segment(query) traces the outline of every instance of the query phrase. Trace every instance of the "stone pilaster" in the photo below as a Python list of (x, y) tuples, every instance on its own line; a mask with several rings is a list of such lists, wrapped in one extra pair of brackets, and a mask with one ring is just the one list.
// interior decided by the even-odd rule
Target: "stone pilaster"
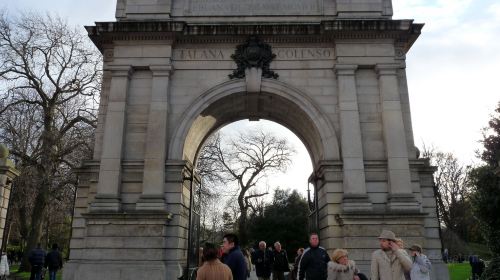
[(143, 187), (142, 194), (139, 200), (136, 204), (136, 210), (141, 211), (166, 211), (165, 192), (165, 168), (167, 137), (168, 90), (172, 67), (169, 64), (164, 66), (149, 66), (153, 74), (152, 83), (152, 93), (148, 121), (146, 140), (146, 148), (144, 160)]
[(1, 248), (4, 249), (6, 245), (3, 244), (5, 236), (4, 235), (4, 230), (6, 230), (6, 222), (9, 203), (10, 197), (11, 192), (12, 182), (16, 177), (20, 175), (20, 172), (15, 168), (13, 163), (7, 158), (9, 153), (6, 147), (0, 144), (0, 236), (0, 240)]
[(103, 147), (100, 164), (99, 178), (95, 200), (91, 203), (90, 212), (116, 212), (120, 211), (121, 164), (124, 137), (127, 97), (132, 70), (131, 66), (113, 66), (106, 69), (111, 71), (112, 76), (107, 109), (104, 126)]
[(408, 150), (406, 142), (406, 136), (402, 112), (397, 73), (400, 66), (399, 64), (380, 64), (376, 66), (379, 82), (380, 100), (382, 112), (382, 123), (384, 139), (388, 164), (388, 178), (389, 190), (387, 206), (389, 211), (402, 212), (419, 212), (419, 206), (414, 197), (411, 184), (411, 178), (408, 157)]
[(336, 216), (343, 211), (342, 207), (343, 203), (342, 197), (343, 191), (343, 177), (342, 162), (334, 160), (320, 161), (317, 168), (314, 172), (315, 198), (317, 200), (315, 212), (313, 215), (317, 215), (318, 227), (316, 230), (320, 233), (321, 243), (326, 249), (342, 248), (340, 230), (340, 226), (336, 221)]
[(343, 185), (344, 189), (343, 200), (343, 210), (346, 212), (365, 212), (372, 211), (372, 205), (368, 197), (366, 189), (364, 164), (363, 159), (362, 137), (361, 133), (355, 74), (358, 65), (348, 65), (336, 64), (335, 69), (337, 76), (337, 80), (339, 96), (339, 102), (341, 137), (341, 143), (343, 166)]

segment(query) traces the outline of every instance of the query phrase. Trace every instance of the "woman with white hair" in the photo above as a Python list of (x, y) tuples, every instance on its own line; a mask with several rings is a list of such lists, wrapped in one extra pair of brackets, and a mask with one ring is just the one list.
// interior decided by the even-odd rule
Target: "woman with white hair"
[(354, 261), (348, 259), (348, 254), (347, 250), (341, 249), (336, 249), (331, 256), (331, 260), (328, 264), (327, 268), (328, 274), (328, 280), (359, 280), (359, 277), (356, 275), (360, 272), (356, 267)]

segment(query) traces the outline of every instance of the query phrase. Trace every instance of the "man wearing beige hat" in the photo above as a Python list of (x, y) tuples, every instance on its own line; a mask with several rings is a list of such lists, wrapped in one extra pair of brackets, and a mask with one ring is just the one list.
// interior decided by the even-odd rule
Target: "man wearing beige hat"
[(396, 238), (394, 232), (384, 229), (379, 237), (379, 241), (381, 249), (376, 250), (372, 255), (371, 262), (371, 280), (399, 280), (404, 279), (404, 271), (409, 272), (412, 266), (412, 262), (407, 253), (396, 244)]

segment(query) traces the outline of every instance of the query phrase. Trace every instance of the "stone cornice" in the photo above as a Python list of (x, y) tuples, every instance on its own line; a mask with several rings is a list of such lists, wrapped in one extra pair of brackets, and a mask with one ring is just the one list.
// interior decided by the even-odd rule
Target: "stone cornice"
[(95, 26), (87, 26), (86, 28), (90, 37), (99, 49), (103, 49), (105, 45), (117, 40), (141, 40), (172, 41), (172, 43), (239, 43), (250, 35), (259, 35), (271, 43), (306, 42), (332, 42), (338, 39), (392, 39), (402, 44), (405, 51), (409, 49), (421, 32), (423, 24), (416, 24), (411, 20), (330, 20), (314, 23), (210, 23), (206, 24), (198, 23), (190, 23), (175, 21), (154, 21), (148, 22), (132, 21), (110, 22), (97, 22)]

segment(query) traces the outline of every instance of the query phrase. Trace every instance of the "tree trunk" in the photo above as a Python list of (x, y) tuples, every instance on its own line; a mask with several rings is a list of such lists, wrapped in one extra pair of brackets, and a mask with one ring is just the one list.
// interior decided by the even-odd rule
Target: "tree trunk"
[(40, 241), (43, 230), (43, 220), (49, 199), (50, 186), (53, 184), (53, 175), (56, 172), (55, 139), (53, 123), (54, 107), (49, 106), (49, 108), (45, 108), (44, 113), (44, 131), (42, 134), (42, 153), (40, 163), (37, 168), (37, 173), (40, 180), (40, 184), (38, 187), (38, 193), (36, 197), (34, 206), (32, 210), (30, 229), (28, 233), (27, 244), (20, 270), (25, 271), (24, 269), (30, 267), (28, 257), (31, 250), (35, 248)]
[(30, 271), (30, 266), (28, 258), (30, 252), (40, 241), (43, 229), (43, 220), (45, 212), (48, 199), (48, 195), (49, 189), (47, 184), (47, 180), (42, 180), (39, 192), (36, 198), (35, 203), (31, 217), (31, 223), (30, 228), (27, 239), (27, 244), (23, 259), (20, 266), (19, 271)]
[(27, 249), (26, 242), (28, 240), (29, 232), (28, 218), (27, 211), (26, 207), (23, 205), (19, 210), (20, 231), (21, 235), (22, 243), (23, 257), (20, 264), (19, 271), (29, 271), (30, 268), (26, 253)]
[(244, 209), (240, 209), (241, 211), (240, 219), (239, 220), (238, 227), (240, 243), (241, 246), (245, 246), (248, 242), (247, 237), (247, 208), (242, 208)]

